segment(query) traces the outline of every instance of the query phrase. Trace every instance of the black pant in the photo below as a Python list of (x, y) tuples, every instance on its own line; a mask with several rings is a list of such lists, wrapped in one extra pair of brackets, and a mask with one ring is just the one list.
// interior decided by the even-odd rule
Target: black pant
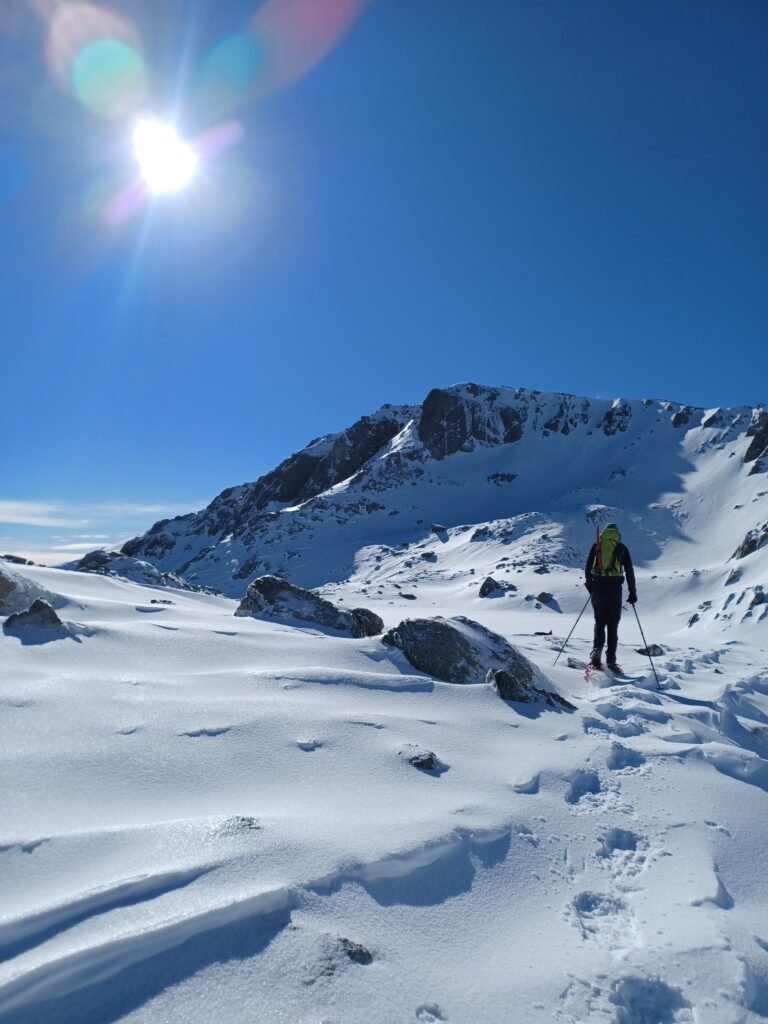
[(595, 619), (594, 634), (594, 648), (600, 652), (605, 644), (607, 628), (607, 662), (615, 662), (618, 639), (618, 625), (620, 620), (622, 608), (622, 586), (619, 580), (594, 582), (591, 593), (591, 602), (593, 607)]

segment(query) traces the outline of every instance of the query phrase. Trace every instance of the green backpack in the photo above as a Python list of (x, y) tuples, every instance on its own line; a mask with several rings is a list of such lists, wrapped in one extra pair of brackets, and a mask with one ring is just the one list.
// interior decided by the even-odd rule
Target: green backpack
[(592, 574), (607, 577), (619, 577), (623, 575), (621, 563), (617, 558), (617, 549), (620, 543), (621, 535), (615, 524), (608, 524), (601, 533), (598, 528), (597, 534), (595, 559), (592, 568)]

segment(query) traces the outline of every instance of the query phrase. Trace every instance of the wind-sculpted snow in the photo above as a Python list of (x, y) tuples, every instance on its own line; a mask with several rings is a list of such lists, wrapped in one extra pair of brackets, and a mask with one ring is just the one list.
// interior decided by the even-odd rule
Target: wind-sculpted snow
[[(762, 637), (750, 619), (732, 618), (723, 637), (684, 625), (692, 593), (705, 586), (727, 593), (753, 585), (747, 558), (739, 580), (695, 578), (670, 566), (639, 567), (638, 586), (648, 642), (657, 645), (658, 688), (630, 621), (621, 622), (623, 678), (586, 678), (566, 663), (584, 664), (592, 641), (589, 620), (575, 630), (556, 668), (551, 665), (584, 601), (579, 571), (547, 562), (546, 585), (563, 611), (540, 603), (542, 562), (525, 559), (508, 520), (480, 540), (456, 527), (424, 537), (434, 561), (410, 546), (365, 555), (368, 573), (378, 564), (395, 576), (383, 597), (368, 596), (389, 630), (409, 618), (413, 604), (395, 587), (401, 577), (418, 593), (419, 617), (457, 623), (483, 651), (514, 648), (535, 679), (548, 679), (576, 708), (565, 715), (502, 701), (477, 670), (473, 685), (454, 685), (417, 669), (378, 637), (345, 638), (315, 624), (233, 616), (237, 602), (212, 595), (139, 586), (113, 577), (20, 566), (29, 586), (57, 595), (62, 619), (81, 623), (78, 640), (31, 646), (11, 632), (0, 632), (0, 775), (0, 1020), (5, 1024), (109, 1022), (206, 1024), (211, 1020), (468, 1021), (497, 1024), (510, 1016), (536, 1024), (759, 1021), (768, 1002), (768, 901), (759, 875), (768, 836), (764, 807), (768, 785), (768, 681)], [(513, 573), (518, 587), (496, 600), (481, 599), (467, 556), (484, 550), (503, 580)], [(335, 589), (335, 601), (352, 608), (363, 572)]]

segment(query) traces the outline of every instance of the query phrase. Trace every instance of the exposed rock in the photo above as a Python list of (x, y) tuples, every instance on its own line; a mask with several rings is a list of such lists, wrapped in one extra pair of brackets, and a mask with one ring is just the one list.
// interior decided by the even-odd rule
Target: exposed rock
[(574, 709), (574, 706), (559, 694), (536, 686), (532, 681), (526, 679), (527, 671), (518, 666), (515, 673), (502, 669), (489, 669), (486, 682), (494, 686), (502, 699), (516, 702), (529, 703), (544, 699), (547, 704), (553, 707), (558, 706), (568, 709)]
[(14, 564), (23, 565), (34, 565), (34, 562), (12, 554), (0, 555), (0, 559)]
[(441, 459), (462, 450), (471, 450), (474, 442), (486, 444), (513, 443), (522, 437), (525, 411), (515, 407), (495, 404), (500, 395), (499, 391), (470, 384), (456, 389), (434, 389), (429, 393), (422, 406), (418, 426), (418, 437), (434, 458)]
[(744, 463), (753, 462), (768, 451), (768, 410), (762, 407), (753, 410), (751, 423), (746, 432), (746, 436), (751, 438), (751, 442), (744, 456)]
[(365, 965), (372, 963), (373, 959), (373, 955), (366, 947), (342, 936), (339, 940), (340, 944), (350, 961), (358, 964)]
[(672, 426), (678, 428), (687, 425), (690, 421), (693, 411), (690, 406), (684, 406), (677, 412), (676, 412), (672, 418)]
[(425, 551), (420, 553), (421, 559), (432, 562), (436, 562), (438, 557), (436, 553), (431, 551)]
[(631, 408), (629, 404), (623, 400), (619, 400), (605, 413), (599, 426), (602, 427), (603, 431), (606, 436), (612, 436), (618, 432), (626, 431), (631, 419)]
[(745, 537), (744, 540), (731, 557), (738, 559), (743, 558), (761, 548), (768, 540), (768, 521), (749, 531)]
[(766, 595), (763, 591), (762, 587), (755, 587), (755, 591), (749, 606), (749, 608), (765, 604), (767, 600)]
[(636, 649), (636, 653), (644, 656), (659, 657), (665, 653), (663, 648), (654, 642), (647, 647)]
[(700, 621), (700, 617), (698, 613), (694, 613), (689, 619), (687, 625), (691, 627)]
[(360, 630), (360, 635), (366, 637), (378, 636), (382, 633), (384, 625), (383, 620), (375, 613), (368, 609), (362, 608), (355, 608), (351, 610), (351, 614), (356, 620)]
[(444, 525), (438, 524), (432, 524), (430, 528), (432, 532), (436, 534), (447, 533), (447, 529)]
[(6, 621), (4, 628), (8, 630), (14, 630), (22, 628), (56, 629), (62, 628), (63, 623), (49, 603), (41, 598), (37, 598), (27, 610), (10, 615)]
[(405, 744), (401, 749), (399, 753), (408, 763), (421, 770), (432, 772), (443, 766), (434, 752), (414, 744)]
[(742, 570), (738, 568), (732, 569), (727, 578), (724, 585), (727, 586), (731, 585), (737, 582), (741, 579), (742, 574)]
[(269, 575), (258, 578), (250, 584), (244, 597), (234, 614), (238, 616), (265, 615), (276, 618), (291, 618), (309, 622), (339, 631), (355, 638), (379, 635), (383, 628), (383, 620), (369, 609), (355, 609), (348, 611), (339, 608), (312, 591), (301, 588), (280, 577)]
[(492, 594), (504, 590), (503, 586), (492, 577), (488, 576), (482, 583), (479, 590), (479, 595), (482, 599)]
[(536, 600), (544, 604), (548, 604), (554, 600), (554, 595), (548, 592), (542, 591), (537, 595)]
[(511, 483), (517, 478), (517, 474), (513, 473), (507, 473), (497, 472), (488, 475), (487, 479), (489, 483), (493, 483), (499, 486), (505, 483)]
[(462, 616), (452, 618), (410, 619), (402, 622), (382, 637), (383, 642), (400, 649), (415, 668), (445, 682), (464, 684), (491, 682), (498, 688), (498, 681), (493, 673), (501, 670), (505, 673), (500, 684), (504, 692), (513, 692), (517, 695), (506, 699), (534, 701), (545, 697), (550, 705), (559, 704), (566, 707), (561, 697), (546, 690), (546, 677), (523, 655), (503, 638), (476, 622)]

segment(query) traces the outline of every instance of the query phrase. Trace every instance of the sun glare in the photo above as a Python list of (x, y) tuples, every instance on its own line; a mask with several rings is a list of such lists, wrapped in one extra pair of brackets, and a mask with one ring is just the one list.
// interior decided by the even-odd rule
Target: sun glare
[(172, 126), (153, 119), (145, 119), (137, 122), (133, 134), (134, 149), (143, 181), (152, 193), (164, 193), (180, 191), (190, 184), (193, 178), (198, 164), (198, 156), (190, 145), (182, 141)]

